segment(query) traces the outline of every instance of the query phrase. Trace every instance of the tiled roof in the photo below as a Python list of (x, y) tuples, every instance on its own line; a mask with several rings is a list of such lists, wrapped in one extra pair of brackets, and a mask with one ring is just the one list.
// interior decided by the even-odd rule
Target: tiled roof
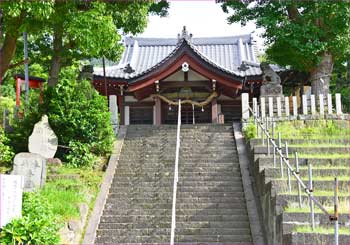
[[(124, 40), (125, 49), (121, 59), (118, 64), (106, 67), (106, 77), (126, 79), (132, 79), (146, 73), (156, 66), (162, 63), (176, 52), (182, 42), (186, 41), (195, 52), (202, 57), (205, 61), (230, 74), (242, 77), (260, 75), (261, 71), (257, 62), (256, 54), (256, 50), (251, 34), (246, 35), (225, 37), (193, 38), (139, 38), (125, 37)], [(243, 61), (254, 65), (250, 65), (248, 70), (242, 71), (238, 69)], [(103, 72), (102, 68), (95, 67), (94, 70), (94, 75), (103, 76)], [(130, 66), (128, 72), (126, 68)]]

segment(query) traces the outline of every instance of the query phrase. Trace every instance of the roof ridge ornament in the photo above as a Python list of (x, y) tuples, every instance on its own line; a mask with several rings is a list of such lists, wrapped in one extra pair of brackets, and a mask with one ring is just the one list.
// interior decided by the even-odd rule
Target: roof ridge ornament
[(130, 64), (129, 62), (124, 68), (123, 71), (130, 74), (134, 72), (135, 72), (135, 71)]
[(178, 42), (182, 41), (183, 39), (188, 41), (191, 42), (192, 40), (192, 35), (193, 37), (192, 33), (189, 34), (186, 28), (186, 26), (183, 26), (183, 28), (181, 34), (182, 35), (178, 34)]

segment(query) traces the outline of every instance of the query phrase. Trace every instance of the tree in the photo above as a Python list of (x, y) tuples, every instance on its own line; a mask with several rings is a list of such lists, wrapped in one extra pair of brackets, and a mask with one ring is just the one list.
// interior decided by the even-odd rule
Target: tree
[(268, 45), (267, 54), (270, 60), (284, 66), (289, 65), (296, 70), (308, 72), (313, 94), (327, 94), (329, 91), (329, 84), (333, 68), (335, 62), (342, 62), (350, 50), (350, 3), (347, 1), (320, 1), (314, 0), (306, 1), (288, 0), (284, 1), (264, 0), (230, 0), (228, 1), (220, 1), (223, 11), (231, 14), (228, 19), (229, 23), (239, 22), (243, 25), (248, 21), (255, 20), (257, 27), (263, 27), (265, 30), (264, 36)]
[(0, 7), (2, 11), (3, 16), (1, 29), (0, 44), (1, 42), (0, 57), (1, 55), (0, 64), (1, 69), (0, 73), (1, 78), (9, 68), (16, 66), (16, 64), (10, 64), (15, 54), (17, 46), (17, 40), (22, 36), (22, 32), (30, 30), (31, 33), (34, 34), (40, 32), (47, 21), (52, 12), (52, 1), (0, 1)]
[[(117, 61), (121, 56), (123, 49), (123, 45), (119, 42), (122, 34), (129, 33), (135, 34), (143, 31), (147, 24), (147, 16), (150, 14), (158, 14), (162, 16), (166, 16), (169, 5), (165, 0), (159, 2), (149, 1), (89, 1), (79, 0), (75, 1), (65, 0), (52, 0), (50, 1), (38, 1), (38, 5), (36, 11), (42, 11), (40, 3), (47, 2), (44, 21), (40, 27), (40, 32), (32, 32), (29, 28), (16, 29), (17, 34), (28, 29), (30, 36), (30, 47), (33, 52), (32, 57), (33, 61), (46, 65), (49, 75), (49, 85), (54, 86), (58, 80), (59, 73), (62, 67), (70, 66), (74, 60), (89, 59), (94, 57), (99, 58), (104, 56), (111, 60)], [(1, 8), (6, 8), (11, 11), (20, 7), (25, 12), (26, 8), (30, 8), (31, 3), (23, 4), (27, 1), (15, 1), (4, 4), (0, 3)], [(18, 22), (25, 27), (28, 22), (31, 26), (38, 20), (19, 18)], [(9, 63), (14, 58), (15, 48), (12, 48), (8, 56)], [(14, 43), (20, 44), (19, 34), (12, 38)], [(3, 66), (3, 75), (9, 66)], [(21, 26), (8, 23), (5, 25), (14, 26)], [(4, 43), (4, 50), (7, 49), (6, 43)]]

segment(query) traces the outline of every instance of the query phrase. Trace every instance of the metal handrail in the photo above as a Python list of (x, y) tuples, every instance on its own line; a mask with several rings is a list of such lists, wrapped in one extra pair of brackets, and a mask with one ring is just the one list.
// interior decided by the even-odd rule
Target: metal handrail
[(318, 200), (312, 195), (313, 190), (308, 187), (307, 186), (301, 179), (298, 172), (293, 169), (289, 163), (289, 159), (283, 155), (282, 150), (275, 142), (274, 140), (267, 131), (262, 124), (262, 121), (257, 117), (256, 116), (252, 109), (249, 106), (249, 109), (253, 115), (261, 130), (266, 136), (268, 140), (270, 140), (271, 143), (274, 148), (276, 148), (276, 151), (282, 159), (283, 162), (291, 172), (301, 186), (304, 190), (304, 191), (323, 212), (331, 218), (332, 216)]
[(176, 222), (176, 203), (177, 193), (178, 173), (179, 154), (180, 146), (180, 138), (181, 118), (181, 100), (179, 100), (178, 113), (177, 133), (176, 144), (176, 150), (175, 163), (174, 176), (173, 193), (172, 212), (171, 231), (171, 237), (170, 244), (173, 245), (174, 243), (175, 236)]

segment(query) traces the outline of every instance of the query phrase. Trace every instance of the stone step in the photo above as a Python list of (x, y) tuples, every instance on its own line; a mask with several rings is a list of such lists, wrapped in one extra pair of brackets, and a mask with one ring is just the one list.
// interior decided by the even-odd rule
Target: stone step
[(102, 215), (100, 221), (100, 223), (112, 223), (116, 222), (121, 223), (137, 223), (139, 222), (147, 224), (151, 227), (155, 221), (156, 222), (155, 224), (160, 221), (163, 220), (167, 220), (171, 221), (171, 213), (168, 215)]
[[(298, 213), (292, 212), (284, 212), (282, 215), (282, 219), (284, 223), (306, 223), (310, 222), (310, 213), (308, 212), (296, 212)], [(334, 225), (334, 221), (330, 221), (328, 216), (326, 214), (322, 213), (315, 213), (315, 223), (322, 226), (327, 225)], [(346, 224), (349, 220), (349, 218), (347, 214), (339, 214), (339, 218), (338, 220), (340, 225), (342, 225)]]
[[(300, 167), (301, 166), (305, 166), (309, 163), (311, 163), (314, 167), (321, 166), (350, 166), (350, 155), (349, 158), (341, 159), (336, 159), (312, 158), (309, 159), (305, 158), (300, 158), (298, 159)], [(260, 167), (273, 167), (273, 158), (271, 157), (260, 157), (257, 161)], [(290, 161), (291, 165), (295, 167), (295, 163), (294, 156), (291, 156)], [(277, 163), (279, 163), (279, 158), (277, 158)]]
[(150, 228), (144, 227), (146, 228), (136, 229), (132, 229), (128, 230), (124, 229), (98, 229), (96, 235), (101, 237), (110, 235), (110, 234), (121, 236), (125, 236), (126, 234), (133, 237), (136, 236), (164, 236), (168, 235), (170, 237), (171, 230), (169, 226), (169, 228)]
[[(204, 193), (219, 192), (231, 192), (238, 191), (242, 190), (242, 185), (237, 185), (235, 186), (214, 187), (202, 186), (198, 186), (194, 187), (188, 186), (179, 186), (177, 190), (178, 190), (179, 193), (186, 192)], [(165, 187), (151, 187), (139, 186), (136, 186), (132, 187), (112, 187), (109, 192), (110, 193), (118, 193), (133, 192), (137, 192), (141, 193), (146, 192), (163, 192), (172, 193), (173, 191), (173, 186)]]
[(148, 244), (166, 244), (170, 242), (170, 240), (169, 235), (161, 235), (155, 236), (157, 235), (147, 236), (130, 236), (126, 234), (123, 236), (113, 235), (113, 233), (111, 233), (105, 236), (97, 236), (95, 242), (97, 244), (121, 244), (126, 243), (139, 244), (143, 243)]
[(250, 235), (250, 229), (248, 228), (238, 228), (236, 227), (232, 228), (228, 226), (229, 227), (217, 228), (176, 228), (175, 232), (176, 236), (193, 235), (205, 235), (209, 236), (218, 235), (238, 235), (243, 234)]
[[(206, 164), (179, 164), (179, 172), (185, 174), (189, 174), (198, 172), (203, 174), (210, 173), (228, 175), (232, 172), (236, 172), (240, 170), (239, 164), (234, 164), (230, 163), (225, 166), (218, 166)], [(122, 174), (141, 173), (139, 174), (148, 173), (157, 173), (159, 172), (163, 174), (170, 172), (170, 173), (174, 171), (174, 163), (164, 166), (160, 166), (156, 167), (140, 165), (138, 166), (134, 165), (120, 166), (119, 165), (116, 171), (118, 175)]]
[[(350, 165), (348, 169), (341, 168), (339, 169), (332, 169), (334, 168), (328, 169), (317, 169), (313, 168), (312, 173), (314, 177), (319, 176), (339, 176), (350, 175)], [(265, 177), (270, 178), (275, 177), (280, 178), (281, 176), (281, 172), (279, 168), (266, 168), (265, 170), (264, 168), (264, 173)], [(308, 170), (306, 169), (300, 169), (299, 174), (302, 178), (308, 177)], [(285, 165), (284, 168), (284, 176), (287, 176), (287, 170)], [(293, 176), (292, 179), (294, 178)]]
[[(283, 236), (283, 243), (286, 244), (295, 244), (314, 245), (334, 244), (334, 234), (329, 234), (309, 233), (300, 233), (292, 232), (294, 233), (290, 233)], [(339, 235), (339, 244), (349, 244), (349, 235)]]
[[(342, 139), (333, 139), (329, 138), (311, 139), (287, 139), (283, 138), (282, 141), (282, 142), (286, 142), (287, 141), (289, 145), (294, 144), (338, 144), (342, 145), (345, 144), (350, 144), (350, 139), (348, 139), (345, 137)], [(257, 138), (253, 138), (252, 140), (251, 138), (249, 144), (252, 146), (261, 145), (262, 140)], [(276, 140), (275, 138), (275, 142), (278, 142), (277, 138)]]
[[(328, 147), (289, 147), (289, 154), (293, 154), (294, 152), (303, 153), (323, 153), (321, 154), (330, 153), (330, 154), (337, 153), (343, 153), (341, 154), (349, 153), (350, 155), (350, 147), (338, 147), (330, 146)], [(256, 155), (260, 155), (262, 154), (267, 155), (267, 147), (265, 146), (258, 146), (254, 147), (253, 152)], [(273, 149), (274, 148), (270, 147), (270, 151), (272, 154)], [(285, 149), (283, 147), (281, 152), (285, 153)]]
[(252, 242), (251, 235), (249, 234), (242, 234), (238, 235), (176, 235), (175, 240), (175, 242), (180, 243), (205, 243), (220, 242), (221, 244), (224, 242), (228, 243), (235, 244), (243, 243), (248, 244)]
[[(129, 203), (121, 201), (116, 201), (116, 199), (111, 199), (113, 200), (108, 199), (105, 205), (106, 210), (107, 209), (172, 209), (172, 198), (170, 202), (163, 201), (165, 200), (160, 200), (160, 202), (154, 203), (137, 202), (133, 203)], [(218, 202), (198, 203), (181, 203), (177, 202), (177, 208), (180, 209), (234, 209), (241, 208), (243, 204), (240, 202), (223, 203)]]
[(114, 216), (119, 215), (140, 215), (138, 216), (145, 215), (171, 215), (171, 209), (155, 209), (151, 208), (147, 209), (134, 208), (130, 209), (121, 209), (109, 208), (105, 208), (103, 212), (103, 215), (109, 216), (114, 215)]
[[(202, 173), (198, 174), (198, 173), (192, 175), (185, 172), (180, 172), (179, 175), (179, 180), (184, 181), (191, 180), (196, 181), (196, 180), (200, 181), (204, 181), (204, 180), (208, 181), (211, 180), (220, 181), (220, 180), (224, 181), (228, 181), (232, 180), (232, 177), (239, 177), (241, 176), (240, 172), (228, 172), (222, 175), (213, 173)], [(169, 181), (169, 179), (173, 179), (173, 174), (171, 173), (165, 173), (161, 175), (157, 175), (157, 173), (151, 174), (144, 173), (142, 174), (132, 174), (134, 175), (128, 174), (120, 173), (116, 176), (116, 180), (121, 181), (136, 181), (138, 182), (143, 181), (147, 182), (154, 181)]]
[(241, 214), (247, 214), (247, 212), (246, 208), (243, 203), (241, 208), (231, 209), (181, 209), (177, 208), (176, 215), (193, 215), (191, 216), (200, 215), (204, 215), (202, 216), (209, 215), (227, 215), (232, 214), (236, 215)]
[(180, 197), (176, 200), (180, 203), (191, 203), (195, 202), (202, 203), (220, 203), (241, 202), (242, 204), (245, 202), (244, 193), (238, 193), (234, 196), (224, 197)]
[[(241, 177), (232, 177), (230, 180), (226, 181), (211, 180), (208, 178), (197, 178), (197, 180), (184, 180), (180, 178), (178, 184), (178, 186), (185, 186), (189, 187), (204, 186), (216, 187), (227, 186), (242, 186)], [(170, 178), (157, 181), (139, 181), (119, 180), (117, 176), (113, 181), (112, 183), (112, 187), (127, 186), (134, 186), (140, 184), (144, 186), (152, 187), (168, 187), (173, 185), (173, 180), (174, 179)]]
[(220, 229), (229, 227), (230, 228), (236, 228), (249, 229), (250, 227), (249, 221), (245, 220), (239, 220), (239, 222), (235, 221), (218, 221), (220, 222), (212, 221), (196, 221), (178, 222), (177, 220), (176, 226), (177, 228), (186, 229), (194, 229), (209, 228)]
[[(324, 190), (329, 191), (333, 190), (334, 186), (334, 180), (314, 180), (313, 182), (313, 186), (314, 190)], [(282, 192), (286, 192), (290, 189), (288, 189), (288, 184), (286, 179), (282, 180), (271, 179), (271, 183), (272, 182), (274, 186), (278, 187), (279, 191)], [(338, 179), (339, 190), (343, 190), (345, 191), (348, 189), (349, 181), (339, 180)], [(297, 190), (297, 182), (293, 176), (291, 183), (292, 189), (293, 190)], [(308, 179), (304, 177), (303, 181), (306, 185), (308, 183)]]
[[(298, 195), (296, 194), (278, 194), (277, 198), (281, 200), (285, 200), (289, 202), (298, 202)], [(334, 198), (333, 195), (331, 196), (318, 196), (314, 197), (323, 205), (326, 205), (332, 203)], [(346, 196), (339, 196), (338, 198), (339, 202), (349, 202), (350, 200), (350, 196), (344, 197)], [(308, 201), (308, 195), (307, 197), (304, 193), (301, 197), (303, 203), (307, 203)]]
[[(111, 198), (117, 198), (125, 200), (127, 199), (138, 198), (136, 199), (144, 198), (157, 199), (155, 198), (162, 199), (167, 199), (165, 200), (172, 198), (172, 192), (138, 192), (130, 191), (132, 192), (116, 193), (109, 193), (108, 197)], [(177, 193), (177, 197), (178, 199), (185, 198), (229, 198), (233, 197), (242, 196), (243, 194), (243, 188), (240, 189), (234, 192), (222, 191), (224, 192), (179, 192)]]
[[(139, 222), (135, 223), (100, 223), (99, 225), (99, 229), (111, 229), (109, 230), (118, 229), (123, 229), (127, 230), (136, 229), (142, 229), (146, 227), (147, 227), (151, 228), (149, 223), (147, 222), (143, 223)], [(167, 221), (163, 220), (164, 221), (160, 221), (156, 224), (155, 224), (154, 228), (171, 228), (171, 220)]]
[[(171, 220), (171, 214), (167, 215), (102, 215), (99, 223), (112, 223), (114, 222), (123, 223), (149, 222), (149, 224), (163, 220)], [(236, 220), (245, 221), (249, 221), (247, 214), (227, 214), (223, 215), (194, 215), (196, 216), (188, 215), (176, 215), (176, 219), (178, 222), (197, 221), (213, 221), (217, 222), (222, 221), (238, 221)]]

